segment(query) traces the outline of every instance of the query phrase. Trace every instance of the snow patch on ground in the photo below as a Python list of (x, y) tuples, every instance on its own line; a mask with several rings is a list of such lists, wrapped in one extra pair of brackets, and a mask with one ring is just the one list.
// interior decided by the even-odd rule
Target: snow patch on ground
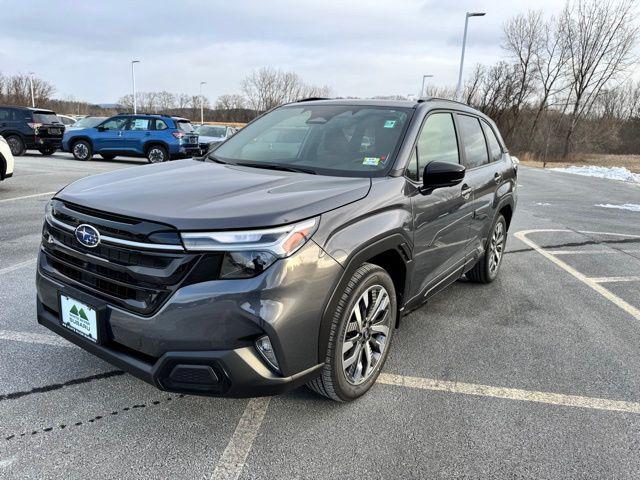
[(535, 202), (534, 204), (538, 206), (552, 206), (552, 204), (551, 203), (543, 202)]
[(596, 207), (615, 209), (628, 210), (636, 212), (640, 212), (640, 204), (624, 204), (620, 205), (612, 204), (597, 204)]
[(626, 182), (640, 183), (640, 174), (634, 173), (623, 167), (582, 166), (570, 166), (568, 167), (562, 167), (550, 168), (550, 170), (581, 175), (603, 178), (625, 181)]

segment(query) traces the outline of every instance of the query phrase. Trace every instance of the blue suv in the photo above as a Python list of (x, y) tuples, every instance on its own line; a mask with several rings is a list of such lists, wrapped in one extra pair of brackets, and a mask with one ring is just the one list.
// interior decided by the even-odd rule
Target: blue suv
[(150, 163), (159, 163), (175, 158), (182, 158), (200, 155), (198, 136), (188, 119), (163, 115), (141, 114), (134, 115), (128, 114), (120, 114), (104, 121), (95, 127), (66, 131), (62, 141), (62, 151), (71, 152), (77, 160), (90, 160), (95, 153), (99, 154), (105, 159), (110, 160), (119, 155), (139, 157), (146, 157)]

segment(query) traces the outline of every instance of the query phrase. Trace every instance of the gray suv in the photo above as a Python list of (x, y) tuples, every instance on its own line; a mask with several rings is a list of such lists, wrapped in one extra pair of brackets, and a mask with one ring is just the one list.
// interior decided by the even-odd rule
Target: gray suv
[(337, 401), (353, 400), (366, 392), (375, 381), (387, 357), (400, 317), (461, 277), (487, 284), (496, 278), (504, 252), (507, 231), (515, 209), (517, 170), (494, 123), (480, 112), (457, 102), (435, 99), (421, 101), (313, 100), (284, 105), (263, 115), (202, 158), (126, 169), (82, 179), (59, 191), (47, 207), (37, 273), (37, 313), (39, 323), (86, 350), (164, 390), (203, 395), (252, 396), (275, 394), (306, 384), (319, 393)]

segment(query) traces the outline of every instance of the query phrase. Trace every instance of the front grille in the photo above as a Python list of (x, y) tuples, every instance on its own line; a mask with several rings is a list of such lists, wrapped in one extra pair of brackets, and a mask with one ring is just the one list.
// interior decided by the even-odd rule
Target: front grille
[[(100, 217), (97, 211), (91, 219), (85, 210), (81, 219), (77, 218), (57, 200), (55, 219), (67, 226), (45, 222), (40, 262), (40, 268), (43, 273), (75, 287), (80, 288), (124, 309), (143, 315), (153, 315), (178, 287), (187, 284), (216, 279), (219, 273), (220, 255), (196, 254), (180, 251), (153, 251), (153, 244), (147, 240), (156, 233), (149, 222), (118, 221), (111, 213)], [(88, 248), (78, 242), (72, 229), (79, 224), (86, 223), (98, 229), (102, 235), (108, 235), (102, 225), (105, 221), (110, 222), (112, 230), (118, 230), (120, 237), (133, 238), (139, 241), (145, 237), (149, 249), (136, 248), (102, 242), (95, 248)], [(163, 238), (167, 238), (165, 225), (155, 224), (156, 228), (163, 230)], [(144, 224), (147, 235), (141, 234), (140, 223)]]

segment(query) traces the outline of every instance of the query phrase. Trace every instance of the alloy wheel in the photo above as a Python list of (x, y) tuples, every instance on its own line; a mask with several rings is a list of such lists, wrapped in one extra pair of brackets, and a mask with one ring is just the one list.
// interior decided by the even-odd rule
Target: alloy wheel
[(359, 385), (371, 377), (384, 354), (391, 326), (390, 301), (388, 291), (382, 285), (375, 285), (370, 287), (361, 295), (351, 311), (348, 323), (345, 330), (342, 343), (342, 367), (346, 380), (353, 385)]
[(10, 137), (6, 140), (10, 148), (12, 155), (17, 156), (19, 155), (22, 149), (21, 141), (18, 138), (14, 137)]
[(153, 148), (149, 151), (148, 158), (151, 163), (159, 163), (165, 161), (165, 155), (163, 150), (159, 148)]
[(75, 144), (73, 148), (73, 152), (76, 157), (77, 158), (82, 159), (86, 159), (88, 156), (89, 151), (87, 146), (84, 143), (80, 142)]
[(505, 236), (504, 235), (504, 222), (498, 221), (494, 227), (489, 246), (489, 272), (492, 276), (496, 274), (503, 254)]

